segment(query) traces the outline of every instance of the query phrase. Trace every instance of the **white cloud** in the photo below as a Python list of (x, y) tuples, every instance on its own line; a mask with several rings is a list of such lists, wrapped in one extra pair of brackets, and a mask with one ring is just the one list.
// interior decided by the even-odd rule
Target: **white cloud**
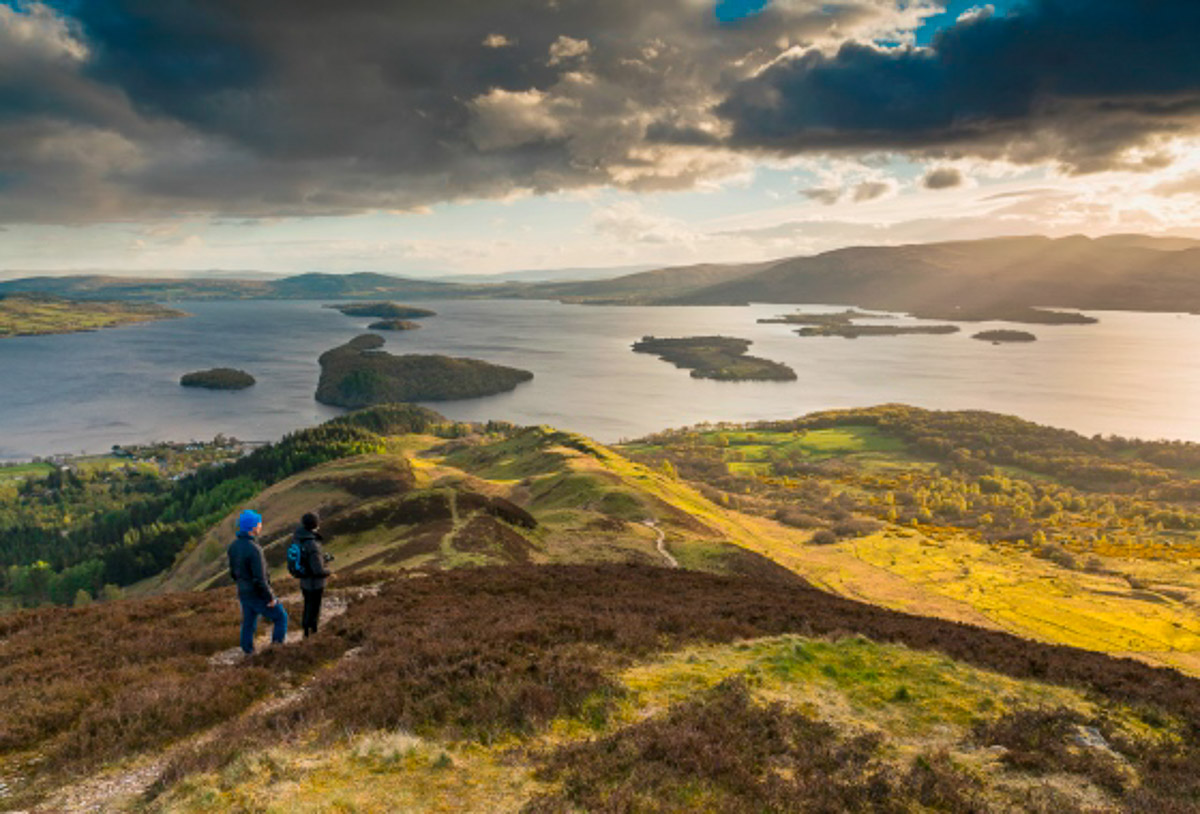
[(586, 40), (581, 40), (562, 35), (550, 46), (548, 65), (554, 66), (573, 59), (587, 55), (591, 50), (591, 44)]
[(491, 33), (482, 42), (483, 46), (488, 48), (497, 49), (516, 46), (516, 41), (511, 39), (504, 35), (499, 33)]
[(603, 237), (614, 238), (625, 243), (664, 244), (692, 247), (698, 239), (698, 235), (681, 220), (651, 213), (640, 203), (626, 200), (597, 210), (591, 217), (591, 225), (595, 232)]
[(20, 11), (5, 5), (0, 5), (0, 65), (10, 61), (14, 62), (18, 56), (35, 56), (45, 59), (63, 59), (78, 63), (88, 56), (88, 48), (64, 18), (42, 3), (29, 3)]
[(509, 91), (497, 88), (471, 102), (473, 117), (470, 127), (472, 139), (479, 148), (486, 151), (507, 149), (530, 143), (555, 138), (562, 135), (563, 127), (553, 107), (562, 103), (553, 101), (546, 93), (537, 90)]

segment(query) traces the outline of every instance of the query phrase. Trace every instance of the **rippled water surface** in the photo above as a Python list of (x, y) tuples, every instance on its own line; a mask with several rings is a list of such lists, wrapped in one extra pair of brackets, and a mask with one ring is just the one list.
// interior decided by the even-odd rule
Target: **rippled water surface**
[[(1200, 316), (1098, 312), (1101, 324), (1089, 326), (1033, 326), (1038, 343), (998, 346), (970, 339), (971, 333), (1001, 325), (968, 325), (957, 335), (866, 338), (799, 338), (788, 325), (757, 325), (756, 319), (793, 310), (786, 306), (677, 308), (593, 307), (529, 301), (448, 301), (429, 304), (440, 314), (417, 331), (386, 334), (388, 351), (457, 354), (530, 369), (536, 378), (511, 393), (475, 400), (430, 405), (454, 418), (553, 424), (611, 441), (707, 420), (750, 420), (789, 417), (820, 409), (899, 402), (934, 408), (978, 408), (1005, 412), (1087, 433), (1200, 440)], [(219, 432), (251, 440), (268, 440), (339, 413), (313, 401), (320, 353), (362, 332), (371, 320), (346, 317), (313, 301), (182, 303), (190, 318), (90, 333), (0, 340), (0, 459), (64, 452), (101, 451), (116, 443), (210, 438)], [(788, 383), (723, 383), (695, 379), (655, 357), (630, 352), (630, 344), (643, 335), (688, 336), (719, 333), (754, 340), (752, 353), (791, 364), (800, 380)], [(255, 388), (234, 393), (184, 389), (177, 382), (182, 373), (218, 365), (246, 369), (259, 380)]]

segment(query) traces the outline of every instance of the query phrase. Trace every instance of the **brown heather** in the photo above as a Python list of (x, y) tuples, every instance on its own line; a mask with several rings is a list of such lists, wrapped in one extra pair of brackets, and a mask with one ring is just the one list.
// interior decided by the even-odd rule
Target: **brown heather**
[[(156, 790), (192, 772), (222, 766), (240, 753), (304, 732), (336, 738), (350, 732), (400, 728), (425, 736), (493, 742), (506, 735), (535, 732), (552, 718), (571, 714), (601, 724), (620, 689), (612, 675), (635, 660), (691, 642), (724, 642), (789, 632), (813, 636), (856, 635), (933, 651), (1007, 675), (1084, 688), (1099, 696), (1184, 721), (1183, 741), (1138, 763), (1171, 803), (1155, 803), (1163, 813), (1195, 804), (1197, 743), (1200, 720), (1200, 683), (1170, 670), (1067, 647), (1045, 645), (957, 623), (917, 617), (831, 596), (794, 579), (729, 577), (637, 566), (483, 567), (387, 579), (376, 596), (364, 596), (305, 643), (269, 651), (229, 668), (210, 663), (210, 655), (236, 644), (237, 602), (224, 590), (70, 610), (33, 611), (0, 619), (0, 771), (19, 758), (45, 757), (24, 765), (32, 799), (52, 781), (60, 782), (107, 759), (154, 748), (217, 724), (216, 736), (175, 755)], [(582, 746), (577, 761), (549, 756), (545, 772), (568, 781), (561, 802), (582, 805), (596, 794), (636, 792), (643, 775), (624, 776), (613, 761), (625, 754), (660, 754), (647, 782), (675, 786), (677, 755), (691, 742), (716, 750), (722, 738), (749, 745), (744, 756), (714, 754), (704, 787), (721, 798), (772, 809), (777, 790), (761, 776), (762, 761), (784, 761), (796, 794), (816, 793), (807, 778), (831, 755), (857, 755), (838, 777), (828, 810), (847, 810), (877, 782), (873, 746), (827, 732), (819, 722), (787, 716), (771, 725), (730, 686), (663, 719), (615, 735), (610, 745)], [(942, 810), (971, 810), (972, 787), (947, 766), (931, 759), (878, 781), (903, 798)], [(301, 701), (244, 715), (254, 699), (304, 683)], [(1037, 762), (1037, 750), (998, 730), (993, 734)], [(798, 738), (816, 750), (808, 757), (780, 744)], [(342, 588), (384, 577), (355, 574)], [(732, 721), (727, 736), (713, 729), (723, 715)], [(1128, 789), (1130, 805), (1151, 792)], [(1040, 723), (1013, 723), (1016, 733)]]
[(530, 814), (556, 814), (576, 811), (611, 812), (689, 811), (756, 812), (766, 811), (903, 812), (926, 809), (966, 814), (985, 811), (979, 782), (941, 757), (916, 759), (908, 772), (898, 772), (881, 759), (881, 735), (840, 736), (836, 728), (778, 704), (756, 705), (742, 679), (732, 679), (717, 686), (702, 698), (680, 705), (663, 717), (636, 724), (603, 739), (568, 745), (547, 756), (540, 774), (543, 780), (560, 781), (561, 791), (533, 800), (525, 809)]

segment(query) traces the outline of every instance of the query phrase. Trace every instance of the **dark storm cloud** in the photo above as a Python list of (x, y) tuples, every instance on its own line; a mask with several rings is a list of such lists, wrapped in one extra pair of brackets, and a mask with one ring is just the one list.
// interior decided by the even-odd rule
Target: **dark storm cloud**
[[(0, 179), (0, 222), (119, 220), (180, 213), (257, 217), (410, 209), (445, 201), (611, 185), (634, 190), (679, 189), (736, 170), (764, 148), (781, 153), (862, 148), (989, 150), (1024, 162), (1058, 157), (1078, 169), (1095, 168), (1150, 134), (1185, 127), (1197, 113), (1195, 49), (1182, 47), (1200, 12), (1181, 3), (1037, 2), (1011, 21), (974, 19), (943, 34), (930, 51), (883, 51), (867, 43), (899, 36), (922, 20), (921, 5), (890, 0), (775, 0), (747, 15), (716, 15), (714, 0), (339, 0), (29, 0), (0, 4)], [(856, 190), (863, 201), (887, 191)]]
[[(724, 147), (712, 107), (740, 82), (793, 46), (909, 28), (919, 16), (896, 8), (892, 0), (777, 0), (749, 19), (718, 21), (712, 0), (437, 0), (253, 0), (30, 0), (0, 5), (0, 65), (18, 67), (0, 74), (0, 173), (27, 179), (20, 191), (0, 193), (0, 220), (66, 221), (185, 212), (246, 216), (349, 213), (371, 209), (407, 209), (444, 201), (610, 184), (632, 189), (682, 188), (737, 168), (740, 160)], [(75, 179), (76, 195), (62, 195)]]
[(1121, 163), (1121, 153), (1156, 136), (1191, 129), (1200, 99), (1200, 50), (1195, 39), (1200, 27), (1200, 4), (1190, 0), (1030, 0), (1007, 15), (976, 14), (937, 34), (929, 48), (885, 48), (849, 42), (832, 54), (814, 50), (781, 62), (740, 85), (717, 109), (733, 128), (732, 145), (791, 153), (813, 150), (877, 149), (934, 150), (1007, 157), (1017, 161), (1058, 160), (1076, 171), (1100, 170)]

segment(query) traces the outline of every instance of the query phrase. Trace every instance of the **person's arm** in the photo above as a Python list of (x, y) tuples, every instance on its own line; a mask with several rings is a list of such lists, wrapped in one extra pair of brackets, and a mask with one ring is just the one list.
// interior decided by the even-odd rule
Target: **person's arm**
[(331, 576), (331, 572), (326, 568), (323, 552), (319, 542), (315, 540), (310, 542), (308, 557), (308, 573), (315, 578), (326, 578)]
[(235, 566), (235, 558), (232, 545), (227, 551), (227, 556), (229, 567), (229, 574), (232, 580), (236, 583), (237, 581), (237, 574)]
[(264, 555), (260, 547), (255, 544), (254, 551), (249, 558), (249, 562), (251, 574), (251, 579), (256, 595), (270, 604), (276, 600), (267, 578), (267, 572)]

